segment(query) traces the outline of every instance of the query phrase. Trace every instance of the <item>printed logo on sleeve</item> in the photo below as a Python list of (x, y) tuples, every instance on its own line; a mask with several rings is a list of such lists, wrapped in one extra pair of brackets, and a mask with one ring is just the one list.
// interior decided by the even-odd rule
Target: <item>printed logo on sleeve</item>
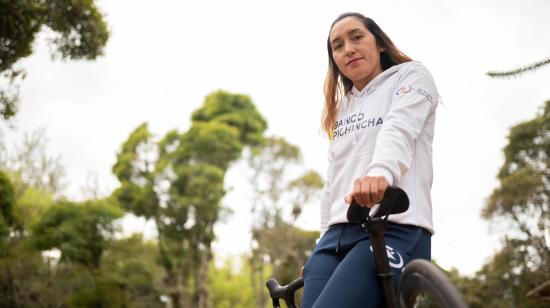
[(396, 95), (400, 96), (398, 95), (409, 93), (412, 89), (412, 87), (410, 86), (403, 86), (401, 87), (397, 90)]
[(396, 91), (395, 95), (398, 96), (403, 95), (409, 93), (413, 91), (417, 94), (425, 97), (430, 103), (431, 104), (433, 104), (433, 98), (431, 94), (426, 90), (418, 87), (406, 86), (402, 86)]

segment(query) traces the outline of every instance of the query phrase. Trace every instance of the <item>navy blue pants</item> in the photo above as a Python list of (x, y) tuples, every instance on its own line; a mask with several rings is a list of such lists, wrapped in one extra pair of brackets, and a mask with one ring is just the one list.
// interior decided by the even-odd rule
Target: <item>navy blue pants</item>
[[(304, 268), (304, 291), (302, 301), (302, 308), (339, 307), (379, 307), (383, 301), (383, 296), (368, 235), (359, 224), (346, 224), (332, 225), (317, 244)], [(416, 226), (389, 223), (384, 236), (391, 270), (393, 274), (393, 284), (396, 289), (403, 268), (410, 260), (419, 258), (431, 260), (431, 235), (427, 230)]]

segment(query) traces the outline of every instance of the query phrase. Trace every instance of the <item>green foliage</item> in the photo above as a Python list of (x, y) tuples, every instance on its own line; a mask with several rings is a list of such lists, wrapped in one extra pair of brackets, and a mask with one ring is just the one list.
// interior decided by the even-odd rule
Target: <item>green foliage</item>
[[(301, 213), (303, 207), (320, 192), (323, 185), (323, 181), (320, 175), (312, 170), (306, 170), (296, 178), (289, 179), (291, 172), (296, 172), (302, 156), (298, 147), (289, 143), (285, 139), (278, 137), (266, 137), (264, 143), (252, 148), (248, 159), (248, 163), (252, 171), (249, 181), (254, 193), (253, 200), (253, 211), (259, 216), (256, 220), (256, 227), (268, 225), (272, 226), (281, 221), (290, 220), (295, 221)], [(285, 209), (288, 204), (292, 205), (290, 216), (284, 214)]]
[[(92, 60), (103, 54), (103, 49), (109, 37), (109, 31), (101, 13), (97, 9), (93, 0), (0, 0), (0, 73), (6, 73), (1, 77), (11, 80), (7, 83), (13, 88), (13, 79), (19, 75), (24, 75), (23, 71), (14, 69), (13, 65), (19, 60), (32, 54), (32, 44), (43, 26), (48, 27), (55, 35), (50, 42), (54, 48), (54, 54), (64, 59), (85, 59)], [(18, 89), (7, 91), (0, 89), (0, 114), (5, 120), (16, 114), (16, 107), (18, 99)]]
[(156, 262), (158, 254), (156, 244), (148, 242), (144, 242), (140, 235), (134, 235), (128, 238), (113, 241), (109, 247), (105, 252), (102, 261), (102, 272), (112, 280), (116, 282), (117, 287), (123, 292), (125, 300), (129, 303), (131, 307), (164, 307), (160, 301), (160, 297), (162, 285), (161, 279), (163, 274), (163, 270)]
[(116, 219), (122, 217), (122, 212), (107, 201), (100, 200), (96, 201), (88, 201), (81, 204), (65, 201), (61, 201), (46, 212), (38, 224), (33, 227), (33, 236), (35, 245), (38, 249), (43, 250), (59, 249), (61, 253), (61, 261), (81, 264), (91, 269), (95, 269), (99, 268), (102, 255), (108, 244), (112, 238), (115, 230), (112, 223)]
[(93, 0), (22, 0), (18, 1), (0, 0), (0, 14), (1, 18), (0, 31), (0, 72), (10, 68), (16, 61), (32, 53), (32, 44), (36, 35), (40, 30), (42, 26), (46, 26), (55, 32), (58, 36), (51, 41), (57, 48), (57, 52), (62, 58), (77, 59), (94, 59), (102, 54), (102, 50), (109, 37), (109, 32), (101, 14), (98, 10)]
[[(117, 160), (113, 168), (113, 172), (120, 181), (138, 181), (152, 171), (148, 168), (153, 162), (144, 157), (138, 157), (142, 154), (141, 147), (152, 146), (150, 143), (152, 136), (148, 129), (147, 123), (143, 123), (134, 130), (123, 144), (120, 151), (117, 155)], [(143, 162), (140, 166), (133, 165), (135, 161)]]
[(0, 259), (0, 307), (164, 307), (159, 298), (161, 291), (157, 288), (160, 272), (155, 263), (155, 248), (148, 244), (144, 244), (138, 236), (113, 242), (106, 251), (101, 268), (91, 271), (86, 267), (79, 264), (62, 262), (58, 263), (51, 259), (47, 263), (42, 255), (36, 252), (25, 250), (20, 250), (11, 258)]
[[(243, 145), (239, 139), (239, 130), (226, 124), (213, 121), (204, 123), (199, 122), (193, 124), (189, 131), (181, 137), (182, 150), (180, 154), (183, 154), (178, 160), (194, 162), (200, 162), (215, 166), (221, 169), (227, 169), (229, 163), (237, 159), (240, 155)], [(208, 153), (208, 155), (203, 154)]]
[(486, 219), (505, 223), (507, 227), (507, 234), (503, 241), (503, 248), (472, 277), (464, 277), (454, 276), (455, 282), (472, 307), (547, 307), (548, 303), (539, 298), (527, 296), (528, 292), (550, 279), (550, 254), (549, 243), (546, 237), (550, 230), (550, 101), (546, 101), (540, 113), (530, 120), (521, 123), (511, 128), (508, 138), (508, 145), (504, 148), (505, 161), (498, 175), (500, 185), (493, 192), (482, 211), (482, 216)]
[(489, 77), (497, 78), (510, 77), (520, 75), (526, 72), (532, 71), (536, 70), (545, 65), (550, 64), (550, 58), (548, 58), (541, 61), (536, 62), (525, 66), (510, 70), (502, 71), (490, 71), (486, 73)]
[(319, 237), (319, 231), (307, 231), (285, 223), (275, 226), (255, 230), (253, 237), (257, 240), (258, 244), (257, 253), (263, 256), (268, 256), (273, 269), (274, 277), (282, 283), (288, 283), (297, 278), (300, 270), (307, 260), (312, 251), (315, 246), (315, 242)]
[(0, 219), (8, 225), (11, 225), (14, 221), (13, 209), (14, 205), (15, 198), (13, 185), (8, 177), (5, 173), (0, 170)]
[(15, 218), (13, 213), (14, 203), (14, 188), (6, 174), (0, 170), (0, 257), (7, 253), (8, 247), (8, 239), (10, 232), (10, 228), (14, 223)]
[[(283, 138), (271, 136), (266, 138), (264, 142), (252, 148), (248, 157), (248, 164), (253, 172), (249, 180), (254, 193), (253, 198), (253, 206), (252, 211), (258, 214), (257, 226), (269, 224), (272, 224), (283, 219), (282, 208), (280, 202), (283, 198), (284, 193), (289, 191), (288, 182), (288, 173), (291, 168), (296, 166), (301, 160), (301, 154), (298, 147), (289, 143)], [(297, 187), (294, 183), (293, 187)]]
[(28, 56), (32, 53), (32, 43), (43, 22), (40, 21), (42, 15), (39, 9), (39, 5), (34, 1), (27, 0), (17, 1), (1, 0), (0, 7), (1, 24), (0, 29), (0, 58), (2, 61), (0, 64), (0, 72), (4, 71), (9, 68), (20, 58)]
[(536, 272), (529, 270), (528, 252), (524, 250), (525, 244), (520, 240), (505, 238), (503, 248), (472, 277), (454, 277), (453, 282), (465, 296), (465, 298), (472, 308), (496, 307), (532, 307), (537, 308), (547, 307), (547, 303), (538, 298), (526, 296), (529, 291), (539, 285), (539, 282), (544, 280), (546, 275), (542, 272)]
[[(0, 117), (6, 120), (11, 118), (17, 113), (19, 98), (20, 90), (20, 86), (23, 79), (25, 79), (26, 75), (25, 71), (21, 69), (10, 69), (3, 72), (0, 71), (0, 83), (2, 79), (6, 80), (5, 84), (7, 85), (6, 89), (0, 89)], [(2, 60), (0, 57), (0, 61)]]
[[(240, 261), (241, 265), (237, 267), (234, 260), (230, 259), (226, 259), (222, 267), (216, 267), (212, 261), (209, 268), (209, 288), (211, 291), (211, 297), (212, 307), (220, 308), (243, 307), (254, 307), (253, 294), (251, 286), (251, 269), (247, 262), (245, 257), (241, 257)], [(269, 277), (267, 274), (265, 277), (266, 281)]]
[(62, 284), (54, 278), (53, 272), (45, 262), (39, 252), (26, 250), (19, 247), (11, 247), (10, 257), (0, 257), (0, 307), (60, 307), (63, 302), (60, 298), (63, 293), (67, 285), (65, 280)]
[[(144, 242), (138, 236), (127, 239), (115, 240), (114, 235), (117, 229), (113, 221), (123, 214), (110, 200), (92, 200), (83, 202), (55, 201), (54, 196), (58, 173), (58, 161), (50, 158), (45, 149), (44, 134), (40, 133), (27, 137), (22, 147), (18, 148), (13, 156), (1, 160), (2, 168), (6, 168), (7, 172), (0, 172), (0, 285), (0, 307), (164, 307), (160, 300), (163, 270), (157, 265), (156, 245)], [(8, 156), (1, 152), (2, 159)], [(0, 143), (0, 150), (4, 151), (4, 147)]]
[(198, 122), (216, 122), (225, 124), (238, 129), (240, 143), (250, 145), (257, 145), (263, 142), (262, 132), (267, 128), (267, 123), (264, 118), (259, 115), (249, 96), (238, 94), (231, 94), (221, 90), (212, 93), (206, 97), (203, 107), (194, 112), (192, 116), (192, 120)]
[(31, 187), (26, 188), (18, 198), (15, 205), (14, 213), (17, 223), (17, 229), (24, 233), (24, 232), (29, 230), (31, 226), (35, 225), (40, 220), (41, 220), (45, 212), (54, 204), (53, 195), (49, 192), (43, 189)]
[(312, 198), (316, 196), (318, 192), (323, 188), (324, 182), (320, 175), (315, 171), (309, 170), (299, 177), (288, 184), (287, 190), (295, 193), (292, 203), (292, 217), (295, 221), (300, 215), (302, 211), (302, 207), (309, 202)]
[(513, 246), (516, 249), (528, 251), (525, 258), (531, 272), (541, 271), (550, 280), (550, 251), (546, 237), (550, 229), (550, 101), (547, 101), (539, 114), (533, 119), (514, 126), (510, 131), (508, 145), (504, 148), (505, 162), (499, 173), (500, 187), (495, 189), (482, 212), (483, 217), (487, 219), (499, 219), (512, 222), (512, 227), (510, 236), (518, 239)]
[[(158, 233), (159, 260), (166, 273), (165, 286), (174, 306), (190, 305), (200, 307), (206, 305), (207, 264), (211, 256), (211, 244), (214, 239), (214, 225), (219, 219), (221, 208), (221, 200), (225, 194), (223, 182), (225, 173), (231, 162), (239, 158), (244, 147), (260, 143), (266, 126), (264, 119), (256, 110), (251, 100), (247, 96), (231, 94), (223, 91), (216, 91), (206, 97), (204, 105), (192, 115), (192, 125), (186, 133), (180, 133), (174, 130), (169, 132), (160, 140), (155, 142), (145, 123), (135, 129), (121, 147), (113, 171), (122, 185), (113, 193), (121, 206), (136, 215), (154, 220)], [(182, 301), (193, 298), (192, 303)]]
[[(292, 179), (289, 174), (294, 171), (301, 159), (300, 151), (298, 147), (289, 143), (285, 139), (276, 137), (267, 137), (265, 142), (251, 149), (248, 162), (253, 172), (249, 182), (253, 190), (253, 213), (256, 217), (252, 230), (252, 254), (249, 260), (251, 265), (253, 278), (251, 282), (255, 300), (255, 306), (262, 307), (266, 305), (268, 296), (265, 289), (265, 278), (263, 274), (266, 267), (273, 268), (276, 278), (283, 283), (287, 283), (296, 278), (301, 268), (305, 263), (319, 235), (319, 232), (305, 231), (292, 225), (301, 213), (303, 207), (320, 192), (323, 182), (318, 173), (308, 170), (296, 178)], [(292, 206), (288, 214), (289, 205)]]

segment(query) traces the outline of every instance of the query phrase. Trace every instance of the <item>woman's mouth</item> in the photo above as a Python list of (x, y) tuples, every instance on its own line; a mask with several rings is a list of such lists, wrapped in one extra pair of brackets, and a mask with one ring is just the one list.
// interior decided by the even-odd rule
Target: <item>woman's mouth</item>
[(363, 58), (356, 58), (354, 59), (353, 59), (347, 62), (346, 65), (347, 66), (348, 66), (357, 62)]

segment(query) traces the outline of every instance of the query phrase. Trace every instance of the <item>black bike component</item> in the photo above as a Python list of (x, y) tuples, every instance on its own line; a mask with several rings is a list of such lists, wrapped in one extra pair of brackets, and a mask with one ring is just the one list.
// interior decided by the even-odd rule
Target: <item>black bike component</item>
[(407, 211), (409, 207), (409, 199), (405, 191), (399, 187), (395, 186), (389, 186), (386, 190), (384, 194), (383, 198), (377, 211), (372, 217), (380, 217), (390, 215), (399, 214)]
[(465, 308), (469, 306), (464, 299), (461, 294), (442, 271), (429, 261), (418, 259), (410, 261), (402, 272), (398, 288), (400, 296), (400, 303), (406, 307), (414, 307), (416, 298), (418, 295), (423, 293), (427, 295), (429, 299), (434, 300), (440, 307), (459, 308)]
[(273, 303), (273, 308), (281, 308), (279, 300), (282, 299), (286, 302), (288, 308), (297, 308), (294, 299), (294, 295), (296, 291), (304, 286), (304, 281), (302, 277), (296, 279), (286, 286), (282, 286), (273, 278), (269, 279), (266, 283), (268, 289)]
[(390, 214), (396, 214), (404, 212), (408, 209), (409, 204), (409, 200), (406, 193), (400, 188), (395, 186), (389, 186), (386, 190), (377, 211), (372, 217), (369, 215), (370, 209), (366, 207), (361, 207), (353, 201), (347, 213), (347, 217), (350, 222), (361, 223), (369, 236), (378, 273), (386, 303), (386, 307), (397, 307), (398, 301), (392, 283), (393, 274), (390, 269), (384, 238), (384, 232), (386, 228), (387, 219)]
[[(386, 190), (377, 211), (372, 217), (379, 217), (402, 213), (408, 210), (409, 202), (408, 196), (404, 190), (396, 186), (389, 186)], [(362, 224), (366, 223), (368, 217), (370, 212), (370, 208), (359, 206), (353, 201), (347, 212), (347, 218), (349, 222)]]
[(394, 287), (393, 289), (392, 280), (393, 274), (390, 269), (384, 238), (384, 231), (386, 227), (386, 219), (376, 217), (371, 219), (367, 218), (368, 222), (364, 227), (369, 234), (369, 237), (373, 251), (373, 254), (378, 272), (378, 276), (380, 280), (386, 302), (386, 307), (396, 307), (397, 302)]

